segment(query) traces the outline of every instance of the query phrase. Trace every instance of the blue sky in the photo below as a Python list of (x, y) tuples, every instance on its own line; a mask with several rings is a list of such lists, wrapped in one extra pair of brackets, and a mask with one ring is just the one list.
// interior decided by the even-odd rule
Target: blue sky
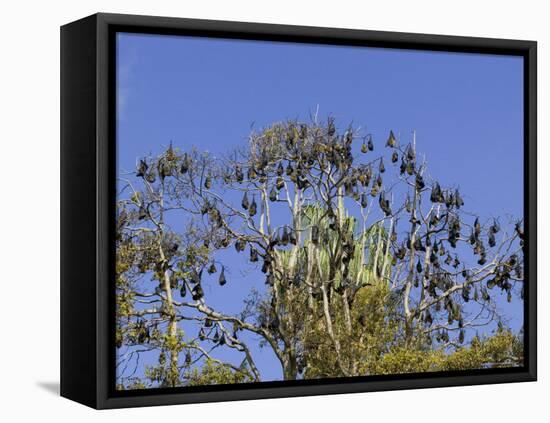
[[(119, 172), (134, 170), (137, 157), (162, 151), (170, 142), (184, 150), (193, 146), (219, 154), (242, 143), (250, 132), (252, 125), (256, 128), (289, 118), (305, 120), (318, 109), (321, 119), (332, 114), (342, 128), (351, 122), (369, 132), (382, 144), (390, 129), (407, 141), (416, 130), (418, 152), (426, 154), (430, 174), (444, 185), (459, 186), (469, 209), (485, 217), (506, 216), (522, 217), (523, 188), (523, 62), (519, 57), (356, 47), (350, 47), (133, 34), (119, 34), (117, 40), (117, 163)], [(238, 309), (245, 289), (255, 285), (255, 281), (234, 271), (230, 283), (239, 283), (242, 290), (226, 290), (222, 295), (212, 290), (212, 302)], [(258, 364), (267, 379), (281, 377), (269, 353), (264, 350)], [(508, 306), (509, 313), (521, 314), (521, 303)], [(517, 329), (522, 323), (517, 318), (511, 325)], [(236, 259), (229, 254), (226, 259)]]

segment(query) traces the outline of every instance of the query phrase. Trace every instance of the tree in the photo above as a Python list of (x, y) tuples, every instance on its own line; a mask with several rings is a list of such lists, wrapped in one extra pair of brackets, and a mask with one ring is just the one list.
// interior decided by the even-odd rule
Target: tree
[[(272, 350), (281, 368), (281, 378), (288, 379), (348, 376), (521, 364), (521, 336), (505, 329), (506, 317), (500, 312), (497, 299), (503, 296), (510, 302), (523, 295), (523, 234), (521, 221), (501, 223), (497, 218), (487, 221), (471, 211), (466, 211), (462, 193), (456, 187), (444, 188), (427, 173), (427, 161), (418, 157), (415, 137), (409, 143), (398, 139), (391, 130), (384, 147), (375, 144), (371, 134), (363, 135), (351, 126), (339, 134), (332, 117), (325, 123), (288, 121), (272, 125), (250, 135), (247, 148), (238, 149), (221, 158), (196, 150), (181, 151), (170, 146), (162, 154), (140, 158), (136, 171), (120, 176), (117, 227), (117, 343), (121, 369), (140, 354), (156, 352), (156, 365), (148, 367), (144, 380), (152, 386), (176, 386), (201, 383), (229, 383), (263, 380), (254, 360), (256, 350), (250, 336), (260, 340), (259, 345)], [(219, 289), (239, 289), (227, 281), (233, 263), (223, 262), (223, 251), (233, 248), (245, 256), (259, 283), (236, 315), (212, 305), (204, 288), (205, 275), (218, 275)], [(215, 358), (216, 352), (229, 349), (241, 353), (241, 365)], [(120, 377), (121, 387), (129, 390), (135, 382), (135, 370)], [(492, 338), (473, 336), (481, 325), (497, 330)]]

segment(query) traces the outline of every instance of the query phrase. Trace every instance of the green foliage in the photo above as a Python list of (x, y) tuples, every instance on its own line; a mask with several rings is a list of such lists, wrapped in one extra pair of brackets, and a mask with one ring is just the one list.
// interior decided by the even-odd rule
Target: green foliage
[(188, 381), (188, 386), (215, 385), (230, 384), (252, 382), (253, 379), (249, 372), (244, 368), (238, 370), (235, 370), (228, 365), (216, 362), (212, 360), (206, 360), (201, 369), (193, 368), (185, 377)]
[(146, 389), (151, 387), (145, 383), (142, 379), (138, 378), (129, 378), (131, 379), (126, 382), (126, 384), (117, 384), (116, 389), (119, 390), (129, 390)]
[[(368, 374), (373, 365), (399, 337), (400, 325), (396, 315), (391, 293), (387, 284), (380, 282), (375, 282), (370, 285), (360, 288), (357, 292), (351, 307), (350, 319), (351, 327), (346, 319), (345, 307), (342, 297), (334, 296), (331, 300), (331, 306), (334, 333), (341, 346), (341, 361), (357, 375)], [(314, 320), (304, 333), (304, 347), (307, 365), (303, 378), (313, 378), (342, 376), (343, 374), (336, 360), (333, 343), (326, 336), (326, 323), (318, 309), (322, 304), (316, 304), (315, 309), (320, 318)]]
[(502, 331), (482, 340), (475, 337), (470, 346), (461, 347), (451, 352), (446, 352), (441, 349), (431, 350), (424, 350), (410, 349), (403, 347), (397, 347), (381, 357), (372, 368), (372, 374), (386, 374), (413, 373), (435, 371), (448, 371), (465, 370), (500, 367), (513, 367), (523, 364), (523, 349), (521, 339), (509, 331)]

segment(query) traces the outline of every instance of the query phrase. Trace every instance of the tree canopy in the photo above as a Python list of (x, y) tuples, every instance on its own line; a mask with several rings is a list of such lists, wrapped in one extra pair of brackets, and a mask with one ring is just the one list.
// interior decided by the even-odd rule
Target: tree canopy
[[(351, 126), (339, 131), (332, 117), (323, 122), (282, 121), (250, 134), (247, 145), (218, 156), (196, 149), (180, 149), (171, 144), (164, 152), (139, 158), (135, 171), (119, 175), (117, 202), (116, 328), (118, 388), (123, 389), (264, 381), (255, 358), (260, 347), (270, 349), (275, 357), (273, 365), (280, 367), (280, 378), (285, 380), (467, 369), (523, 365), (523, 335), (512, 331), (500, 304), (523, 300), (523, 221), (480, 215), (469, 208), (458, 186), (444, 187), (428, 171), (428, 159), (417, 152), (416, 139), (399, 139), (392, 130), (383, 142)], [(205, 280), (217, 277), (216, 290), (239, 290), (236, 275), (245, 268), (257, 282), (236, 313), (212, 302)], [(226, 259), (230, 248), (244, 256), (240, 263)], [(150, 357), (143, 373), (137, 371), (139, 355)]]

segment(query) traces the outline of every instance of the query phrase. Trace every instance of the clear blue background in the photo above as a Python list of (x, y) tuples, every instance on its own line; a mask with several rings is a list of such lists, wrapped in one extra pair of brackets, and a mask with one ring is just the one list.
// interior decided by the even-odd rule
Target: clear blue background
[[(308, 120), (318, 107), (320, 120), (332, 114), (341, 128), (351, 123), (374, 135), (375, 141), (383, 142), (391, 128), (402, 140), (409, 140), (414, 129), (417, 136), (417, 151), (426, 154), (429, 174), (445, 185), (459, 186), (469, 209), (486, 218), (504, 216), (523, 218), (523, 61), (519, 57), (356, 47), (349, 47), (132, 34), (119, 34), (117, 40), (117, 156), (119, 172), (133, 171), (137, 158), (149, 152), (157, 154), (167, 147), (170, 141), (184, 150), (193, 146), (216, 153), (222, 153), (244, 142), (251, 129), (289, 118)], [(206, 289), (211, 301), (227, 311), (237, 311), (249, 287), (263, 285), (263, 281), (234, 271), (226, 287), (239, 285), (241, 289)], [(269, 352), (264, 350), (259, 355), (258, 364), (266, 380), (281, 378), (279, 366)], [(511, 306), (503, 304), (512, 320), (508, 323), (516, 330), (522, 325), (522, 304), (515, 300)], [(224, 259), (233, 259), (230, 252)]]

